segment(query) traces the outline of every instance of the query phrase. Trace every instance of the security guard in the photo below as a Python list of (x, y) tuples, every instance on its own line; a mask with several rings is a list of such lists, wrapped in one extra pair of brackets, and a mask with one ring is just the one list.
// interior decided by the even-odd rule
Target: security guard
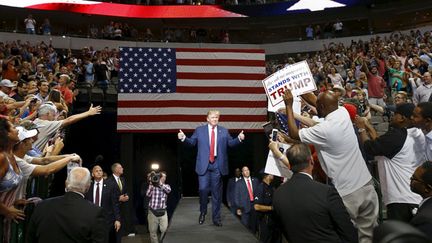
[(275, 176), (269, 174), (265, 174), (262, 170), (263, 178), (261, 183), (260, 183), (255, 191), (256, 193), (254, 208), (257, 213), (258, 235), (259, 241), (263, 243), (281, 243), (281, 235), (277, 225), (274, 220), (274, 214), (272, 206), (272, 201), (274, 190), (273, 186), (271, 184)]

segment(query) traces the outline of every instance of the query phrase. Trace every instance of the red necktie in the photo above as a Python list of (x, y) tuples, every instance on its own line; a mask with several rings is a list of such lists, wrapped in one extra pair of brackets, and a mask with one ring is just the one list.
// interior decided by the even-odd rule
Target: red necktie
[(252, 189), (250, 182), (250, 179), (247, 179), (247, 184), (250, 200), (250, 201), (254, 201), (254, 199)]
[(96, 189), (95, 204), (95, 205), (100, 206), (99, 202), (100, 198), (99, 186), (99, 182), (95, 184), (97, 185)]
[(216, 127), (212, 127), (211, 135), (210, 146), (210, 154), (209, 159), (210, 163), (214, 163), (215, 159), (214, 153), (215, 141), (215, 133), (214, 128)]

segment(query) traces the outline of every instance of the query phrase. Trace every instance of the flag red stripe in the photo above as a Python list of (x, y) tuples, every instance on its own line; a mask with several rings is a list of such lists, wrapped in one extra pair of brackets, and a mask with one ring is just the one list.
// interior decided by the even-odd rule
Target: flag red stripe
[(237, 73), (190, 73), (185, 72), (181, 73), (177, 73), (177, 78), (180, 79), (194, 79), (215, 80), (220, 79), (231, 80), (261, 80), (265, 78), (265, 74), (259, 74)]
[(225, 49), (207, 48), (202, 48), (204, 49), (198, 48), (176, 48), (176, 52), (208, 52), (219, 53), (223, 52), (242, 53), (265, 53), (265, 50), (263, 49)]
[[(179, 122), (199, 122), (203, 121), (203, 114), (199, 115), (119, 115), (117, 121), (118, 122), (164, 122), (169, 121), (174, 122), (178, 121)], [(226, 122), (230, 121), (233, 122), (247, 121), (250, 122), (262, 122), (266, 120), (266, 115), (223, 115), (223, 121)]]
[(264, 67), (265, 65), (265, 61), (263, 60), (241, 60), (219, 59), (213, 60), (211, 59), (177, 59), (176, 62), (177, 65), (181, 65), (202, 66), (238, 66), (259, 67)]
[(187, 86), (179, 86), (176, 88), (176, 92), (181, 93), (214, 93), (245, 94), (262, 94), (264, 91), (262, 87), (207, 87), (201, 86), (203, 87)]
[(140, 107), (144, 108), (153, 107), (203, 107), (224, 107), (231, 108), (229, 107), (248, 108), (258, 108), (267, 106), (267, 101), (214, 101), (216, 100), (209, 101), (175, 100), (160, 100), (156, 101), (152, 100), (145, 101), (141, 100), (125, 101), (127, 100), (118, 100), (118, 107), (123, 108), (127, 108)]
[[(162, 129), (142, 130), (138, 130), (120, 129), (116, 131), (120, 133), (176, 133), (176, 135), (179, 131), (179, 129)], [(244, 131), (244, 133), (262, 133), (263, 129), (229, 129), (230, 133), (234, 134), (240, 132), (240, 131)], [(193, 129), (182, 129), (183, 132), (192, 132), (195, 130)]]

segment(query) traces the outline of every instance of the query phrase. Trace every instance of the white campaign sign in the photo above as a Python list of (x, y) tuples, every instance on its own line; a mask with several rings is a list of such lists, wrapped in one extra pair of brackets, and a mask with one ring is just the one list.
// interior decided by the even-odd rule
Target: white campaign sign
[[(293, 174), (291, 170), (281, 162), (280, 163), (279, 158), (275, 158), (273, 153), (270, 150), (269, 152), (266, 163), (265, 169), (265, 173), (281, 177), (287, 178), (291, 178), (292, 174)], [(281, 143), (279, 143), (279, 148), (282, 153), (285, 154), (287, 149), (291, 146), (290, 145)]]
[(288, 66), (282, 69), (271, 75), (262, 81), (265, 90), (269, 101), (268, 110), (274, 113), (278, 109), (284, 106), (283, 103), (283, 95), (286, 89), (290, 89), (295, 97), (309, 92), (315, 91), (317, 88), (311, 72), (308, 65), (306, 61), (302, 61)]

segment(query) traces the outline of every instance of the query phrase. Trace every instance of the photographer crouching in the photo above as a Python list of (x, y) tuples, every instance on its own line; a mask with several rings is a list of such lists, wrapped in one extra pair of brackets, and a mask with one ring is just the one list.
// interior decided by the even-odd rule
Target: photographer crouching
[[(150, 235), (151, 243), (156, 243), (161, 242), (164, 236), (167, 229), (168, 223), (168, 219), (166, 209), (166, 204), (168, 195), (171, 191), (171, 187), (167, 184), (165, 184), (166, 178), (166, 172), (156, 172), (152, 171), (148, 176), (149, 186), (146, 195), (149, 199), (148, 224), (149, 231)], [(161, 233), (159, 241), (157, 232), (159, 227)]]

